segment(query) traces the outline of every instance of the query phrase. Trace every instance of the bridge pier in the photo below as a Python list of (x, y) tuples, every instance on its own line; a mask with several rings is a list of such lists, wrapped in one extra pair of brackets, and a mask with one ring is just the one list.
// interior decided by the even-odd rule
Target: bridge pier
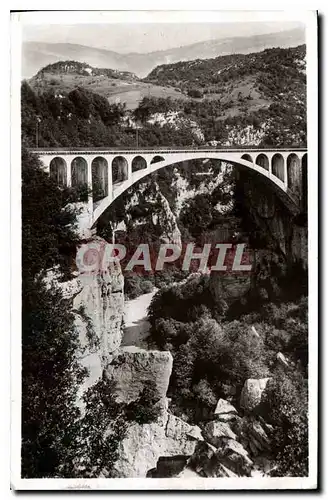
[(112, 200), (113, 192), (113, 187), (112, 170), (110, 160), (111, 159), (107, 158), (106, 159), (108, 163), (108, 195)]
[(131, 182), (132, 180), (132, 163), (133, 159), (132, 158), (128, 158), (128, 166), (127, 177), (127, 181)]
[(66, 161), (67, 175), (67, 187), (69, 187), (69, 189), (72, 185), (72, 174), (71, 163), (70, 161)]
[(287, 162), (287, 157), (284, 157), (284, 184), (286, 188), (287, 191), (288, 188), (288, 179)]

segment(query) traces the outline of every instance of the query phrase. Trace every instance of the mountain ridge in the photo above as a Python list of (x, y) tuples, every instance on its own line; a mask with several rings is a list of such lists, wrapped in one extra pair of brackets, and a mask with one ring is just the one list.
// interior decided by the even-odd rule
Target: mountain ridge
[(174, 48), (146, 53), (119, 53), (108, 49), (91, 47), (77, 44), (34, 42), (24, 42), (22, 48), (22, 74), (23, 78), (29, 78), (36, 74), (42, 67), (60, 60), (75, 60), (89, 64), (96, 67), (105, 67), (135, 73), (139, 77), (144, 77), (158, 65), (172, 63), (185, 60), (191, 60), (199, 58), (206, 59), (238, 52), (243, 53), (258, 52), (266, 48), (279, 47), (290, 47), (303, 44), (305, 40), (304, 30), (297, 28), (296, 29), (263, 35), (256, 35), (249, 37), (235, 37), (209, 40)]

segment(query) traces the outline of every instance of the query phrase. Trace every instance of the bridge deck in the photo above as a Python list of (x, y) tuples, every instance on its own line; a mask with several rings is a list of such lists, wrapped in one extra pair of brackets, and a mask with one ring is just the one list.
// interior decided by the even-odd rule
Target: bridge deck
[(126, 154), (141, 153), (147, 154), (148, 153), (185, 153), (200, 152), (211, 153), (215, 152), (230, 153), (259, 152), (273, 152), (271, 151), (280, 152), (307, 152), (307, 146), (290, 146), (281, 148), (273, 146), (271, 147), (255, 147), (251, 146), (229, 147), (208, 147), (176, 147), (138, 148), (128, 148), (108, 147), (110, 148), (100, 147), (95, 148), (93, 147), (65, 148), (27, 148), (31, 152), (42, 154), (52, 154), (59, 153), (74, 154), (79, 153), (83, 154), (92, 153), (101, 153), (105, 154), (118, 153)]

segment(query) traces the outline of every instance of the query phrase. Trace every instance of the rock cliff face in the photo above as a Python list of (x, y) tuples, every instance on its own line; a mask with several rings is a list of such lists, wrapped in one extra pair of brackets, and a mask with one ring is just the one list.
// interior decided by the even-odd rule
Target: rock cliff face
[(181, 246), (181, 234), (174, 214), (168, 201), (161, 191), (156, 181), (151, 181), (149, 178), (138, 184), (137, 188), (133, 187), (125, 194), (124, 215), (119, 222), (121, 227), (124, 227), (124, 232), (128, 228), (151, 227), (151, 233), (158, 235), (159, 242), (167, 243), (169, 242)]
[[(307, 224), (300, 216), (296, 216), (288, 212), (279, 198), (272, 190), (259, 180), (256, 177), (252, 178), (252, 182), (247, 182), (247, 176), (242, 173), (239, 174), (238, 187), (242, 190), (243, 200), (243, 205), (257, 226), (270, 237), (275, 247), (288, 264), (298, 261), (302, 263), (303, 267), (307, 269)], [(303, 213), (303, 219), (305, 218)]]
[[(72, 308), (75, 315), (75, 323), (79, 333), (81, 349), (80, 356), (80, 364), (88, 370), (88, 374), (80, 389), (80, 398), (86, 390), (101, 378), (103, 370), (107, 364), (111, 354), (120, 347), (123, 331), (124, 295), (124, 280), (118, 259), (110, 262), (105, 265), (103, 259), (103, 249), (106, 242), (98, 237), (94, 237), (86, 243), (79, 247), (77, 254), (77, 265), (80, 270), (74, 280), (63, 285), (66, 296), (72, 298)], [(78, 404), (82, 404), (80, 399)]]

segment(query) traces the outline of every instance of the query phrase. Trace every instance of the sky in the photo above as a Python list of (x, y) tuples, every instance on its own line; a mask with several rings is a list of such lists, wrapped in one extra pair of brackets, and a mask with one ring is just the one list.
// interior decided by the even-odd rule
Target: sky
[(213, 39), (265, 34), (297, 28), (304, 27), (300, 22), (286, 21), (280, 22), (257, 22), (193, 23), (181, 25), (180, 23), (162, 23), (80, 24), (70, 25), (60, 24), (24, 25), (22, 35), (24, 41), (32, 41), (52, 43), (72, 43), (111, 50), (122, 53), (136, 52), (144, 53), (176, 47)]

